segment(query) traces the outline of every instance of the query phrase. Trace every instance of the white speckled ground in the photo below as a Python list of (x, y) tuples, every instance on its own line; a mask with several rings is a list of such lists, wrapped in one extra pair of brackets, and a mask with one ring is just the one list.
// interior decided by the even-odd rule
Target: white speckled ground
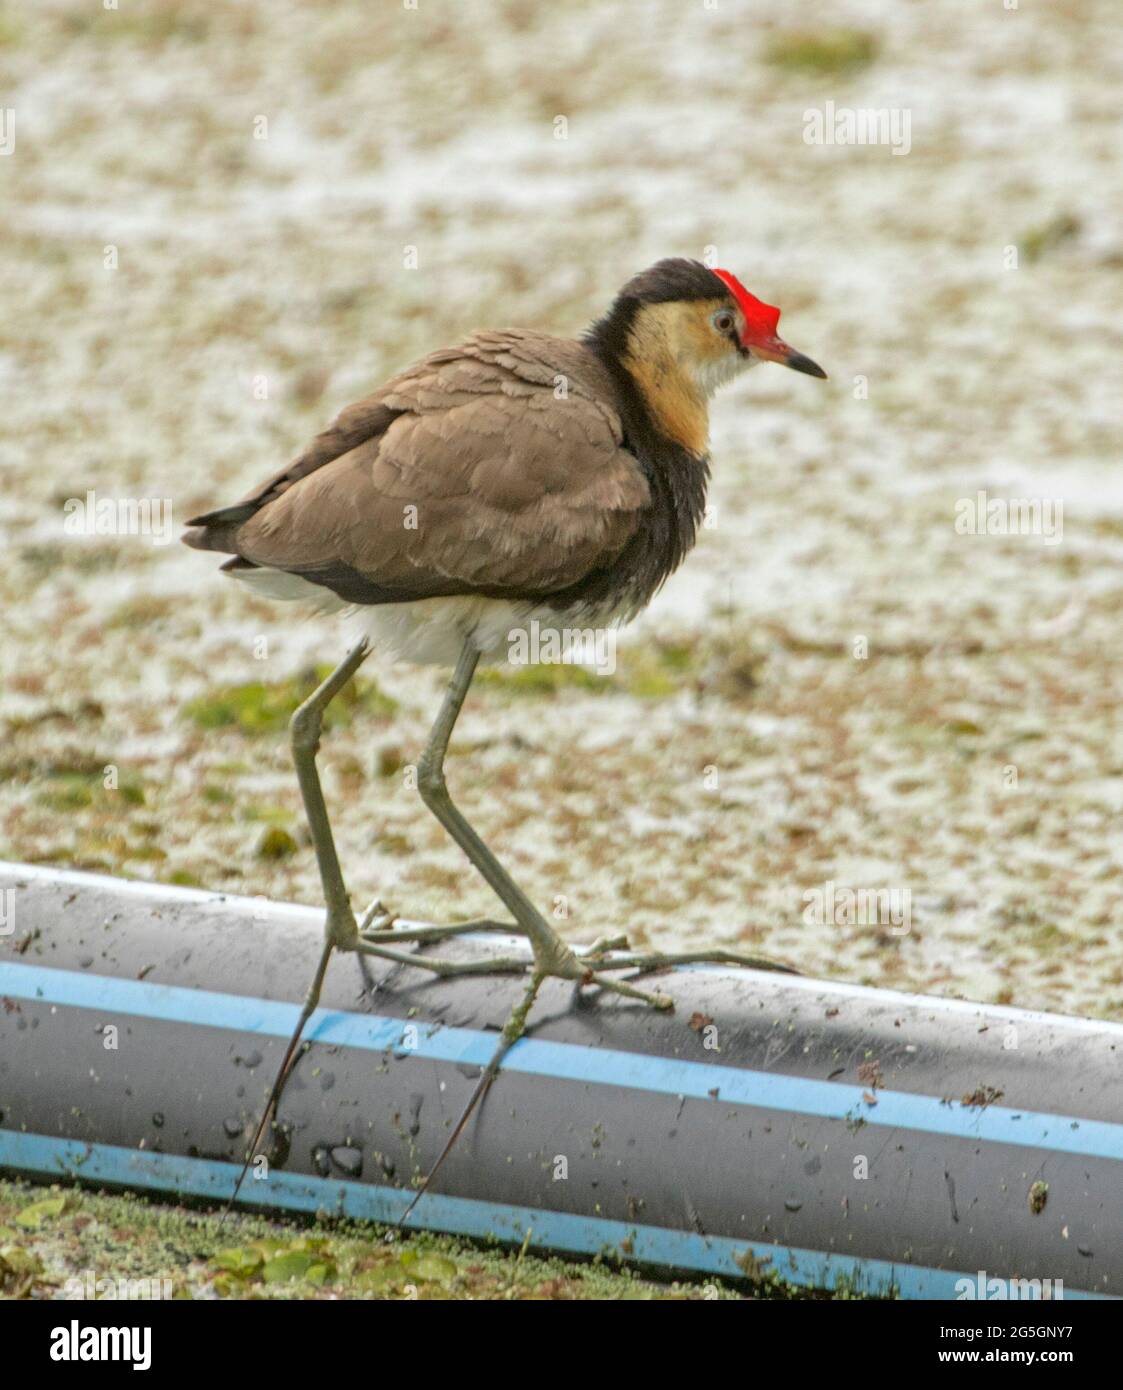
[[(620, 650), (620, 669), (605, 694), (480, 686), (459, 726), (449, 780), (480, 827), (539, 901), (567, 900), (564, 929), (578, 941), (615, 929), (667, 947), (716, 941), (784, 955), (814, 974), (1123, 1018), (1123, 738), (1123, 475), (1119, 431), (1123, 298), (1118, 98), (1123, 67), (1113, 0), (1000, 2), (838, 0), (828, 22), (876, 34), (878, 57), (850, 74), (790, 71), (766, 60), (781, 9), (757, 3), (606, 5), (538, 6), (527, 0), (378, 5), (136, 0), (117, 12), (59, 0), (36, 9), (0, 8), (0, 106), (15, 110), (16, 147), (1, 160), (0, 459), (3, 855), (318, 901), (284, 735), (201, 728), (184, 710), (226, 684), (286, 681), (345, 650), (344, 631), (236, 592), (206, 557), (141, 537), (74, 539), (62, 530), (68, 497), (169, 497), (177, 520), (233, 498), (295, 451), (336, 409), (414, 357), (479, 325), (513, 322), (576, 332), (631, 272), (659, 256), (707, 249), (784, 312), (784, 332), (832, 373), (830, 383), (762, 368), (719, 399), (714, 414), (716, 526)], [(439, 675), (372, 662), (366, 669), (400, 705), (394, 718), (361, 709), (325, 743), (325, 781), (356, 902), (378, 893), (405, 913), (446, 916), (493, 911), (491, 899), (393, 768), (416, 757), (439, 694)], [(912, 152), (803, 144), (803, 111), (834, 104), (908, 108)], [(955, 503), (977, 493), (1062, 499), (1064, 539), (956, 534)], [(911, 893), (910, 928), (804, 921), (805, 894), (826, 884)], [(275, 862), (255, 853), (266, 826), (291, 830), (300, 850)], [(126, 792), (102, 791), (100, 769), (112, 763)]]

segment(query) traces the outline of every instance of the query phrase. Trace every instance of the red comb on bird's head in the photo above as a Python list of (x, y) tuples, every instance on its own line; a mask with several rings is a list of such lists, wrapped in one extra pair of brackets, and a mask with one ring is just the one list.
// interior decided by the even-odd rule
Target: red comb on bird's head
[(745, 318), (747, 327), (753, 336), (770, 337), (775, 336), (781, 311), (776, 307), (768, 305), (751, 294), (732, 273), (722, 269), (714, 269), (712, 273), (724, 282), (736, 300)]
[(826, 378), (826, 372), (809, 358), (793, 349), (779, 337), (777, 332), (780, 310), (763, 302), (750, 293), (731, 272), (715, 268), (712, 273), (724, 283), (738, 305), (745, 322), (744, 332), (741, 336), (741, 350), (762, 359), (781, 363), (797, 371), (820, 378)]

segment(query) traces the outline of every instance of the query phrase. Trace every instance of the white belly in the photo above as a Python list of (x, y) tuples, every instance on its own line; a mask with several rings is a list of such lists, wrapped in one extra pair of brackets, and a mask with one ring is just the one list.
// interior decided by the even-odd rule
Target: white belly
[[(356, 629), (366, 635), (376, 650), (393, 658), (426, 665), (454, 666), (469, 636), (485, 662), (503, 661), (519, 649), (521, 636), (533, 628), (558, 630), (612, 628), (635, 615), (624, 606), (602, 606), (595, 611), (582, 606), (564, 613), (527, 602), (469, 596), (424, 599), (405, 603), (364, 606), (349, 604), (326, 589), (294, 575), (263, 567), (231, 571), (232, 576), (262, 596), (291, 601), (301, 600), (312, 603), (322, 612), (348, 612)], [(542, 648), (541, 633), (536, 634), (535, 651)]]

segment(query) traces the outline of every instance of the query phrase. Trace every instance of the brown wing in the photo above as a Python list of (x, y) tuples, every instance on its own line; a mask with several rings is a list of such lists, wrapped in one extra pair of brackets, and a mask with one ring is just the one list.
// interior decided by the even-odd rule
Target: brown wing
[(432, 354), (365, 400), (344, 410), (304, 453), (241, 503), (196, 519), (187, 543), (234, 553), (244, 561), (299, 574), (355, 602), (375, 603), (465, 593), (544, 595), (566, 589), (612, 560), (634, 535), (651, 494), (636, 459), (624, 449), (611, 379), (584, 345), (521, 330), (478, 334), (460, 347)]

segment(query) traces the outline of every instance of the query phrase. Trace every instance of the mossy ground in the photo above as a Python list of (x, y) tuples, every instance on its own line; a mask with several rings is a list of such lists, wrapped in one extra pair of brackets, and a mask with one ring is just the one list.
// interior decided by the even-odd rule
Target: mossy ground
[(59, 1298), (77, 1290), (69, 1280), (98, 1292), (98, 1281), (145, 1281), (163, 1297), (190, 1298), (505, 1300), (710, 1300), (744, 1297), (721, 1280), (655, 1283), (600, 1261), (573, 1263), (430, 1235), (397, 1236), (347, 1223), (287, 1222), (234, 1212), (224, 1218), (133, 1197), (0, 1181), (0, 1298)]

